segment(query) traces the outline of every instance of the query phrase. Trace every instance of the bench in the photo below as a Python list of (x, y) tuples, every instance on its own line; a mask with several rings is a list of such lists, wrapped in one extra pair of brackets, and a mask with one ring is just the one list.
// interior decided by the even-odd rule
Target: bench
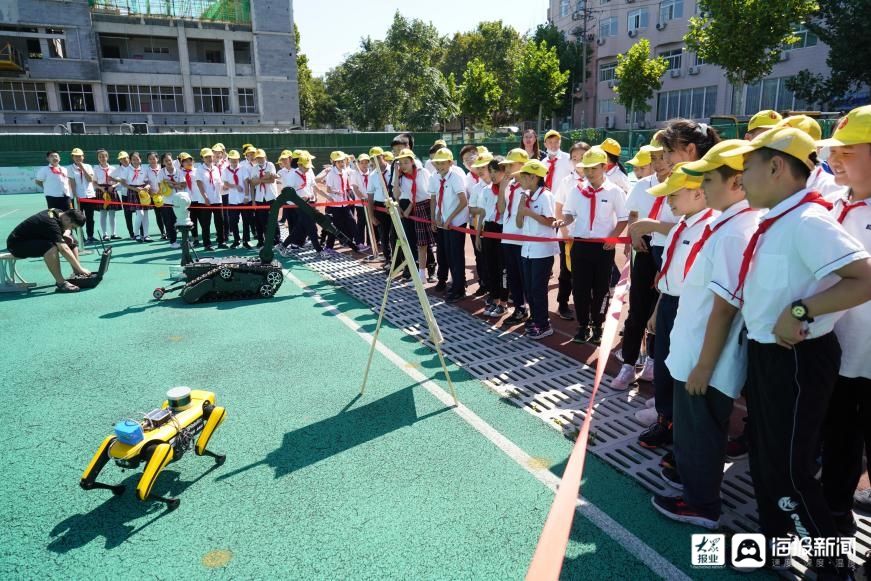
[(17, 258), (10, 253), (3, 251), (0, 255), (0, 292), (27, 292), (32, 288), (36, 287), (37, 283), (29, 283), (23, 279), (17, 271), (16, 266)]

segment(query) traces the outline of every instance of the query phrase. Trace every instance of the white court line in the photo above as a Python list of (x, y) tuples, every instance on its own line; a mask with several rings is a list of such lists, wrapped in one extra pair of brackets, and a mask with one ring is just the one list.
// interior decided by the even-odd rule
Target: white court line
[(0, 214), (0, 218), (3, 218), (13, 213), (18, 211), (18, 209), (14, 209), (2, 214)]
[[(376, 345), (377, 351), (422, 386), (445, 405), (453, 408), (454, 412), (524, 469), (555, 493), (561, 479), (547, 469), (540, 467), (530, 455), (461, 403), (455, 406), (454, 401), (450, 394), (391, 349), (379, 341)], [(589, 501), (579, 497), (576, 510), (589, 520), (660, 577), (664, 579), (690, 580), (689, 576)], [(373, 336), (365, 331), (353, 320), (342, 313), (334, 306), (290, 272), (284, 268), (285, 276), (301, 289), (306, 296), (314, 299), (317, 305), (332, 313), (347, 327), (353, 331), (368, 344), (372, 344)]]

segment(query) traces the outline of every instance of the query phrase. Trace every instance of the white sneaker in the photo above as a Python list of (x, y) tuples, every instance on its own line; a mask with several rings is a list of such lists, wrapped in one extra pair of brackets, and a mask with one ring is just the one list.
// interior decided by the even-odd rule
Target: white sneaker
[(657, 421), (658, 417), (658, 413), (655, 407), (647, 408), (646, 407), (636, 411), (634, 415), (636, 420), (644, 426), (648, 426), (652, 424)]
[(655, 397), (650, 397), (644, 404), (646, 408), (651, 408), (655, 406)]
[(177, 242), (173, 243), (172, 242), (169, 246), (173, 249), (179, 249), (181, 246), (181, 244)]
[(636, 382), (636, 374), (634, 366), (624, 364), (616, 377), (611, 382), (611, 388), (615, 390), (622, 391), (627, 389)]
[(425, 269), (419, 269), (419, 275), (422, 282), (426, 282), (427, 278), (427, 273)]
[(648, 356), (645, 361), (642, 371), (638, 377), (639, 380), (648, 382), (652, 382), (654, 378), (654, 362), (653, 358)]

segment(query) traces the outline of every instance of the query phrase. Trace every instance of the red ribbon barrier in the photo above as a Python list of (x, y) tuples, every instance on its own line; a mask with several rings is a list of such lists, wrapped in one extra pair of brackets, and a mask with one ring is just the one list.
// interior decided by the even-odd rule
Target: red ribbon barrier
[[(268, 211), (270, 208), (269, 202), (255, 202), (256, 205), (232, 205), (226, 206), (219, 204), (203, 204), (190, 207), (198, 210), (207, 209), (212, 211), (223, 210), (245, 210)], [(100, 205), (111, 205), (135, 208), (155, 208), (154, 204), (145, 205), (135, 202), (113, 201), (107, 201), (96, 198), (79, 198), (80, 203)], [(341, 202), (316, 202), (308, 205), (314, 207), (362, 206), (366, 203), (361, 200), (350, 200)], [(297, 208), (295, 204), (282, 205), (282, 208)], [(160, 207), (175, 207), (171, 204), (165, 204)], [(193, 202), (194, 205), (199, 202)]]

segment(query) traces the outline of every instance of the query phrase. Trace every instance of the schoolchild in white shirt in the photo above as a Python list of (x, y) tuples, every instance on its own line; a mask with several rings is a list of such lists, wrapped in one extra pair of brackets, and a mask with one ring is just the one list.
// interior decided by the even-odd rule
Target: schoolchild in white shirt
[(192, 225), (192, 237), (191, 244), (196, 247), (199, 243), (198, 232), (202, 202), (202, 196), (196, 183), (196, 170), (194, 166), (194, 161), (192, 156), (186, 152), (182, 152), (178, 155), (179, 169), (179, 173), (181, 177), (181, 189), (177, 191), (176, 196), (186, 196), (190, 204), (190, 208), (189, 212)]
[[(816, 163), (815, 143), (806, 133), (794, 128), (778, 128), (764, 133), (745, 146), (726, 152), (724, 156), (743, 156), (743, 182), (751, 208), (769, 209), (745, 249), (734, 295), (741, 300), (748, 340), (748, 379), (745, 389), (747, 399), (750, 466), (762, 533), (768, 538), (783, 537), (793, 532), (816, 547), (818, 539), (840, 536), (816, 475), (815, 461), (820, 449), (820, 436), (827, 409), (838, 378), (842, 352), (834, 327), (842, 312), (871, 300), (871, 256), (830, 213), (831, 205), (818, 193), (806, 189), (807, 180)], [(843, 577), (849, 573), (836, 560), (825, 558), (821, 567), (811, 566), (814, 573)]]
[(199, 194), (200, 201), (202, 205), (198, 212), (204, 247), (206, 251), (212, 251), (210, 232), (212, 219), (214, 219), (216, 237), (219, 248), (224, 249), (229, 248), (224, 238), (223, 215), (221, 210), (210, 210), (209, 206), (219, 206), (221, 202), (222, 183), (218, 168), (213, 163), (214, 154), (210, 148), (203, 148), (200, 153), (202, 160), (202, 164), (196, 171), (196, 183)]
[[(442, 148), (432, 154), (431, 161), (435, 171), (430, 178), (428, 187), (431, 197), (431, 211), (433, 218), (432, 228), (436, 238), (438, 267), (436, 291), (448, 290), (448, 295), (465, 295), (465, 250), (466, 234), (453, 228), (464, 228), (469, 220), (469, 210), (468, 199), (465, 189), (465, 174), (454, 165), (454, 158), (450, 149)], [(450, 290), (447, 287), (447, 278), (450, 272), (451, 282)]]
[(172, 249), (180, 248), (180, 244), (177, 242), (176, 217), (174, 206), (180, 191), (184, 191), (185, 186), (181, 171), (176, 165), (178, 161), (170, 152), (166, 152), (160, 158), (161, 169), (158, 174), (158, 189), (164, 196), (164, 206), (156, 211), (162, 214), (166, 235)]
[[(292, 154), (297, 156), (292, 160), (293, 172), (286, 177), (285, 186), (293, 187), (305, 203), (314, 203), (316, 198), (314, 178), (312, 169), (314, 157), (307, 152), (302, 152)], [(318, 254), (324, 251), (319, 239), (315, 221), (304, 210), (298, 210), (296, 223), (285, 244), (289, 244), (290, 248), (299, 248), (304, 244), (307, 237), (313, 248)]]
[[(348, 156), (343, 151), (332, 151), (330, 157), (332, 166), (326, 176), (325, 181), (329, 202), (344, 203), (350, 201), (353, 193), (351, 186), (349, 173), (347, 169)], [(357, 224), (354, 218), (354, 212), (349, 205), (327, 207), (326, 214), (331, 216), (335, 228), (343, 233), (347, 239), (345, 243), (355, 252), (362, 253), (368, 250), (368, 248), (357, 245), (355, 241), (357, 234)], [(325, 240), (325, 245), (328, 250), (332, 250), (335, 244), (335, 236), (327, 233)]]
[[(505, 176), (498, 203), (498, 208), (503, 220), (503, 234), (514, 235), (523, 235), (523, 227), (518, 225), (517, 218), (522, 195), (526, 193), (516, 175), (530, 159), (525, 150), (512, 149), (501, 163), (505, 166)], [(528, 329), (535, 323), (529, 316), (527, 305), (528, 298), (525, 294), (525, 282), (523, 278), (522, 251), (523, 241), (507, 239), (501, 240), (501, 247), (507, 280), (507, 285), (513, 305), (512, 314), (503, 321), (503, 325), (513, 326), (524, 322)]]
[(261, 248), (265, 244), (278, 244), (280, 240), (278, 230), (276, 227), (274, 240), (270, 241), (265, 240), (269, 219), (269, 205), (279, 195), (277, 186), (278, 176), (274, 163), (268, 161), (266, 153), (263, 149), (257, 149), (253, 155), (254, 163), (249, 173), (249, 182), (251, 186), (252, 200), (258, 208), (254, 211), (257, 237), (258, 243), (256, 248)]
[(626, 171), (620, 160), (622, 148), (618, 142), (612, 138), (607, 138), (600, 144), (600, 148), (605, 151), (608, 157), (608, 161), (605, 174), (607, 179), (622, 189), (628, 197), (630, 189), (630, 185)]
[(135, 150), (130, 156), (130, 165), (127, 172), (127, 178), (125, 183), (128, 193), (128, 198), (132, 204), (133, 231), (137, 242), (151, 242), (152, 240), (149, 235), (149, 211), (151, 207), (151, 192), (146, 169), (141, 163), (141, 154)]
[[(239, 162), (241, 156), (237, 150), (230, 150), (227, 154), (227, 165), (223, 168), (221, 176), (222, 188), (222, 199), (226, 198), (229, 209), (227, 214), (228, 220), (226, 229), (233, 238), (233, 243), (229, 246), (234, 249), (240, 246), (239, 225), (240, 218), (247, 223), (250, 219), (251, 214), (240, 208), (245, 205), (247, 196), (246, 183), (247, 171), (240, 166)], [(250, 248), (250, 238), (246, 235), (243, 242)]]
[(159, 175), (162, 168), (160, 164), (160, 155), (156, 152), (152, 151), (147, 154), (148, 167), (145, 168), (145, 172), (146, 184), (149, 189), (154, 207), (154, 215), (162, 240), (167, 240), (166, 228), (164, 219), (166, 214), (163, 210), (163, 206), (158, 207), (153, 197), (160, 194), (160, 180)]
[[(568, 193), (576, 187), (578, 183), (586, 181), (585, 175), (575, 166), (582, 161), (583, 156), (591, 147), (587, 142), (577, 142), (569, 149), (569, 154), (573, 167), (572, 172), (561, 179), (553, 192), (555, 204), (556, 219), (561, 220), (565, 219), (562, 212)], [(557, 312), (560, 318), (566, 320), (575, 320), (574, 312), (569, 305), (572, 291), (572, 277), (567, 260), (567, 254), (571, 247), (571, 242), (559, 242), (560, 254), (560, 268), (558, 281)], [(562, 228), (559, 232), (561, 237), (568, 238), (568, 228)]]
[(546, 151), (546, 155), (543, 161), (548, 169), (548, 172), (545, 178), (545, 186), (548, 190), (553, 191), (564, 177), (571, 174), (574, 167), (569, 154), (561, 150), (561, 135), (558, 131), (551, 129), (545, 135), (544, 143)]
[(434, 236), (431, 226), (432, 219), (428, 186), (429, 175), (424, 168), (417, 166), (418, 160), (411, 149), (403, 149), (396, 158), (398, 169), (394, 183), (394, 193), (399, 192), (399, 203), (405, 231), (411, 245), (417, 247), (417, 257), (419, 273), (422, 280), (427, 280), (427, 272), (428, 250), (434, 243)]
[(48, 165), (40, 168), (37, 172), (35, 183), (43, 189), (48, 208), (65, 211), (71, 208), (70, 201), (70, 191), (69, 176), (67, 170), (63, 167), (59, 165), (60, 157), (57, 151), (50, 151), (45, 155)]
[(392, 252), (391, 237), (392, 229), (390, 220), (384, 211), (390, 183), (390, 160), (392, 160), (392, 152), (386, 152), (380, 147), (372, 147), (369, 151), (369, 155), (374, 164), (367, 187), (367, 196), (372, 210), (370, 214), (380, 249), (384, 256), (385, 262), (384, 268), (388, 268), (391, 262)]
[[(89, 164), (84, 163), (84, 152), (79, 148), (74, 148), (71, 152), (72, 164), (67, 167), (71, 191), (71, 195), (80, 200), (80, 207), (86, 218), (86, 225), (87, 243), (92, 244), (96, 242), (94, 238), (94, 214), (98, 205), (89, 202), (96, 199), (94, 168)], [(89, 200), (84, 202), (81, 200)]]
[[(355, 168), (351, 176), (351, 184), (353, 195), (355, 200), (366, 200), (366, 193), (368, 190), (368, 183), (371, 177), (370, 166), (370, 156), (364, 152), (356, 158)], [(359, 205), (354, 207), (354, 211), (356, 215), (357, 229), (357, 235), (355, 242), (360, 246), (366, 245), (371, 247), (372, 242), (369, 238), (367, 206)]]
[(109, 152), (104, 149), (97, 149), (97, 156), (98, 164), (95, 170), (96, 189), (99, 198), (104, 202), (100, 207), (100, 227), (103, 234), (103, 241), (118, 239), (115, 228), (115, 213), (120, 207), (113, 202), (119, 202), (120, 198), (116, 192), (115, 169), (109, 162)]
[(501, 317), (507, 310), (508, 290), (504, 282), (504, 265), (500, 238), (483, 238), (482, 233), (502, 234), (503, 230), (502, 214), (499, 209), (498, 202), (505, 175), (504, 166), (499, 164), (505, 160), (502, 156), (480, 156), (474, 165), (479, 171), (480, 181), (475, 195), (476, 200), (474, 212), (477, 218), (477, 237), (475, 243), (481, 252), (486, 265), (485, 270), (488, 276), (486, 283), (489, 293), (483, 313), (484, 317)]
[(131, 175), (129, 171), (131, 167), (129, 154), (125, 151), (120, 151), (117, 157), (119, 164), (115, 169), (111, 177), (116, 184), (115, 190), (123, 204), (124, 217), (130, 239), (137, 239), (133, 229), (133, 221), (134, 205), (138, 203), (138, 195), (136, 196), (135, 201), (130, 190), (127, 186), (130, 182)]
[[(473, 195), (477, 190), (480, 179), (478, 175), (478, 169), (472, 166), (477, 161), (479, 154), (487, 151), (485, 147), (478, 147), (470, 144), (464, 146), (460, 151), (460, 158), (466, 171), (465, 182), (465, 188), (469, 201), (469, 206), (470, 210), (469, 217), (470, 221), (468, 225), (470, 229), (475, 229), (474, 217), (471, 212), (473, 199)], [(480, 252), (473, 241), (472, 247), (475, 258), (476, 272), (479, 286), (475, 294), (480, 295), (486, 294), (487, 290), (486, 285), (486, 267)]]

